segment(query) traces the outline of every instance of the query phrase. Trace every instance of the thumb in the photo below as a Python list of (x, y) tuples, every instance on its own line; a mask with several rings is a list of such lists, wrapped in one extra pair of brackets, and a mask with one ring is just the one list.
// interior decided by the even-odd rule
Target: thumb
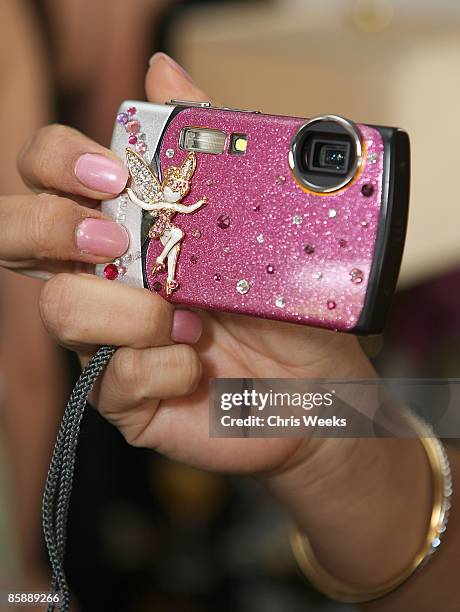
[(146, 94), (148, 101), (162, 104), (172, 99), (194, 101), (208, 101), (209, 97), (196, 85), (188, 74), (181, 66), (165, 53), (159, 52), (152, 56), (145, 80)]

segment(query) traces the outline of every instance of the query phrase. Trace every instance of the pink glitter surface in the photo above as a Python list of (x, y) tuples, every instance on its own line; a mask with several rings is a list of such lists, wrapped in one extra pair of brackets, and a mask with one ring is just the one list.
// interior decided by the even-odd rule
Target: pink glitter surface
[[(367, 150), (367, 155), (376, 154), (376, 158), (366, 163), (360, 177), (345, 190), (337, 194), (322, 196), (306, 192), (295, 182), (288, 164), (288, 153), (292, 138), (305, 119), (253, 114), (231, 111), (190, 108), (182, 111), (171, 120), (161, 143), (160, 160), (161, 168), (180, 165), (187, 154), (178, 147), (180, 130), (186, 126), (216, 128), (227, 132), (226, 153), (219, 155), (197, 153), (197, 163), (191, 190), (182, 203), (191, 204), (206, 195), (210, 199), (206, 206), (191, 214), (177, 214), (172, 222), (185, 232), (176, 274), (180, 286), (169, 299), (178, 304), (256, 316), (342, 330), (353, 330), (363, 308), (373, 256), (381, 204), (383, 157), (383, 141), (377, 130), (359, 125)], [(150, 270), (162, 247), (158, 240), (150, 240), (146, 264), (149, 286), (161, 281), (164, 296), (165, 273), (151, 276)], [(247, 134), (248, 148), (244, 155), (233, 155), (227, 151), (232, 132)], [(237, 291), (237, 283), (244, 279), (250, 284), (249, 292), (242, 294)], [(362, 196), (361, 189), (366, 182), (375, 188), (371, 197)], [(353, 282), (350, 273), (354, 268), (362, 272), (362, 282)], [(223, 215), (231, 218), (228, 226), (217, 221)], [(175, 151), (172, 159), (166, 156), (167, 149)]]

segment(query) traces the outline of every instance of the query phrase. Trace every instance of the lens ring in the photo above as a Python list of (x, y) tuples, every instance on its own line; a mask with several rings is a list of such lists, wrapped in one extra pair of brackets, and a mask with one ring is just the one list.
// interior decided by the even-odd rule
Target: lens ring
[[(324, 115), (310, 119), (300, 127), (293, 139), (291, 145), (288, 159), (290, 168), (298, 182), (309, 190), (319, 193), (331, 193), (342, 189), (351, 182), (362, 165), (363, 159), (363, 148), (360, 133), (356, 125), (352, 122), (342, 117), (335, 115)], [(299, 147), (302, 146), (305, 133), (311, 129), (314, 124), (319, 124), (322, 122), (332, 122), (338, 124), (351, 138), (355, 151), (355, 157), (354, 162), (348, 173), (335, 184), (331, 186), (322, 186), (310, 181), (306, 177), (301, 171), (296, 163)]]

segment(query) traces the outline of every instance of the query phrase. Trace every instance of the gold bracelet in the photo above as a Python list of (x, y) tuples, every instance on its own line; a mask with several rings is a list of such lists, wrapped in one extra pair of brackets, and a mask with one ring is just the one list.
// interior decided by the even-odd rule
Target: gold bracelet
[(340, 602), (349, 603), (361, 603), (371, 601), (383, 597), (396, 589), (427, 562), (440, 545), (442, 537), (446, 529), (452, 493), (452, 477), (448, 458), (443, 445), (435, 435), (431, 427), (413, 412), (408, 410), (407, 417), (424, 447), (432, 472), (433, 482), (433, 505), (428, 532), (423, 545), (407, 568), (396, 578), (374, 588), (360, 588), (341, 581), (330, 574), (320, 565), (315, 556), (308, 539), (296, 529), (292, 530), (290, 539), (293, 552), (298, 564), (305, 575), (315, 588), (330, 598)]

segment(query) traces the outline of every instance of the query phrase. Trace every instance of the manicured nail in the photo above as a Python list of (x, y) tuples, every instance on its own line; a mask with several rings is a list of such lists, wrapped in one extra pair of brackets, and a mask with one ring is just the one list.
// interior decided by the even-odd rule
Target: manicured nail
[(196, 343), (200, 338), (202, 331), (202, 323), (200, 317), (191, 311), (178, 309), (174, 311), (171, 338), (174, 342), (192, 344)]
[(192, 77), (187, 73), (185, 69), (168, 55), (162, 52), (157, 52), (151, 57), (149, 62), (150, 66), (151, 66), (160, 61), (164, 61), (174, 70), (180, 73), (184, 77), (191, 83), (194, 83)]
[(121, 192), (126, 185), (128, 178), (128, 168), (121, 162), (105, 156), (97, 154), (86, 153), (80, 156), (77, 161), (75, 167), (75, 175), (80, 182), (87, 187), (96, 191), (111, 194), (117, 194)]
[(118, 257), (127, 251), (129, 244), (129, 237), (127, 232), (124, 227), (117, 223), (101, 219), (87, 218), (78, 225), (76, 231), (76, 243), (78, 248), (81, 252), (103, 257)]

